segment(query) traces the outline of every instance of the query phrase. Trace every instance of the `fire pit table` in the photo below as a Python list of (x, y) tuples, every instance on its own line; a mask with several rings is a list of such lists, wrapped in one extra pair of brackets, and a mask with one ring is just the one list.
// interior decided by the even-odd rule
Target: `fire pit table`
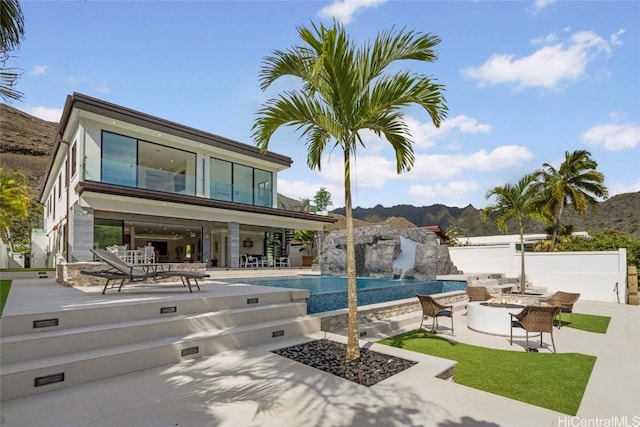
[[(478, 332), (495, 335), (504, 336), (509, 336), (511, 331), (510, 318), (509, 313), (518, 314), (524, 307), (523, 305), (511, 303), (475, 302), (469, 302), (467, 305), (467, 324), (468, 328)], [(525, 331), (520, 328), (513, 328), (513, 337), (525, 337)], [(538, 335), (540, 334), (530, 333), (529, 337)]]

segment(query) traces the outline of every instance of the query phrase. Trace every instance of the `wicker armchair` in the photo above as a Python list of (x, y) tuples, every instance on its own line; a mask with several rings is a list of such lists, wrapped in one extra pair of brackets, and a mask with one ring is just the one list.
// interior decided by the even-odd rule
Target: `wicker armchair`
[(439, 327), (438, 322), (438, 317), (449, 317), (451, 320), (451, 333), (453, 334), (454, 330), (453, 317), (453, 306), (442, 305), (435, 300), (431, 296), (417, 294), (417, 295), (422, 307), (422, 318), (420, 328), (422, 327), (424, 320), (433, 317), (431, 332), (436, 333), (436, 328)]
[(487, 301), (493, 298), (493, 297), (488, 291), (486, 287), (482, 286), (466, 286), (466, 292), (468, 296), (470, 302), (477, 301)]
[(511, 320), (510, 339), (510, 345), (512, 345), (513, 339), (513, 328), (521, 328), (525, 330), (526, 348), (527, 351), (536, 351), (529, 348), (528, 334), (532, 332), (540, 333), (540, 345), (543, 346), (542, 336), (545, 331), (550, 334), (554, 353), (556, 352), (553, 334), (553, 324), (554, 318), (560, 313), (560, 307), (554, 306), (525, 306), (521, 312), (517, 314), (510, 313)]
[(580, 293), (570, 293), (559, 291), (549, 297), (544, 299), (540, 299), (540, 303), (545, 303), (551, 306), (557, 306), (561, 308), (561, 310), (558, 314), (558, 327), (560, 328), (562, 324), (561, 317), (560, 319), (561, 313), (569, 313), (570, 315), (571, 323), (573, 323), (573, 305), (576, 303), (580, 296)]

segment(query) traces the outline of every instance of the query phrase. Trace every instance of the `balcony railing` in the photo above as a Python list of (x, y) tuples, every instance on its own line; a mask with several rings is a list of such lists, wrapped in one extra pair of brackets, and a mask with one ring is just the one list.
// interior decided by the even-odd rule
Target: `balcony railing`
[(182, 173), (178, 173), (166, 170), (141, 166), (134, 164), (88, 157), (85, 162), (84, 175), (84, 179), (88, 181), (94, 181), (129, 187), (131, 187), (178, 194), (195, 195), (195, 176)]

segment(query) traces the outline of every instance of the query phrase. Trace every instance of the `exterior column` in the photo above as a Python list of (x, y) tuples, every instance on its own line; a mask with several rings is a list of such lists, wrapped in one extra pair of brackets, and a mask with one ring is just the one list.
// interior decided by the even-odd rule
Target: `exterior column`
[(94, 211), (92, 208), (82, 207), (75, 203), (70, 209), (71, 214), (68, 218), (68, 234), (69, 256), (68, 262), (88, 262), (93, 261), (93, 255), (89, 250), (93, 249), (94, 239)]
[(228, 240), (229, 246), (229, 267), (234, 268), (239, 268), (240, 248), (240, 238), (239, 223), (233, 222), (228, 222), (228, 232), (229, 236)]
[(211, 228), (208, 224), (202, 227), (202, 259), (204, 263), (205, 263), (207, 267), (212, 266), (211, 259)]

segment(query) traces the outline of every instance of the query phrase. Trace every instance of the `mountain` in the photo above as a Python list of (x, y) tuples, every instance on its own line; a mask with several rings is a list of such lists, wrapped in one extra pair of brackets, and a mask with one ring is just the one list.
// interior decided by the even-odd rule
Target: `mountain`
[[(476, 236), (501, 234), (492, 222), (483, 222), (480, 215), (480, 211), (471, 205), (461, 208), (436, 205), (417, 207), (410, 205), (399, 205), (388, 207), (378, 205), (372, 208), (365, 208), (357, 207), (353, 209), (353, 215), (355, 219), (376, 223), (381, 222), (390, 217), (404, 217), (417, 226), (437, 225), (446, 230), (453, 229), (458, 236)], [(640, 239), (640, 192), (616, 195), (603, 202), (599, 203), (595, 208), (583, 216), (578, 215), (573, 209), (569, 208), (562, 217), (562, 223), (574, 225), (574, 231), (585, 231), (593, 233), (615, 230), (629, 235), (635, 239)], [(539, 233), (544, 232), (544, 225), (529, 220), (525, 225), (525, 233)], [(333, 210), (335, 214), (344, 215), (344, 208)], [(517, 233), (516, 228), (510, 227), (509, 234)]]
[[(45, 176), (57, 124), (39, 119), (7, 105), (0, 104), (0, 164), (9, 171), (21, 171), (28, 177), (34, 198), (37, 198)], [(451, 207), (439, 204), (419, 207), (411, 205), (399, 205), (387, 208), (380, 204), (372, 208), (356, 207), (353, 211), (356, 227), (372, 223), (381, 223), (402, 226), (420, 226), (437, 225), (446, 230), (453, 229), (458, 236), (474, 236), (499, 234), (493, 223), (482, 221), (479, 210), (470, 205), (463, 208)], [(640, 240), (640, 192), (617, 195), (599, 204), (596, 210), (582, 217), (570, 209), (563, 217), (563, 222), (574, 225), (575, 231), (586, 231), (593, 233), (614, 229)], [(278, 194), (278, 208), (298, 211), (301, 205), (299, 200)], [(544, 228), (540, 223), (529, 222), (526, 227), (526, 232), (531, 233), (543, 232)], [(329, 228), (333, 229), (344, 228), (344, 218), (338, 218), (338, 222)], [(333, 214), (344, 215), (344, 209), (333, 210)], [(510, 229), (510, 233), (516, 233), (515, 229)], [(29, 228), (26, 223), (25, 232)]]

